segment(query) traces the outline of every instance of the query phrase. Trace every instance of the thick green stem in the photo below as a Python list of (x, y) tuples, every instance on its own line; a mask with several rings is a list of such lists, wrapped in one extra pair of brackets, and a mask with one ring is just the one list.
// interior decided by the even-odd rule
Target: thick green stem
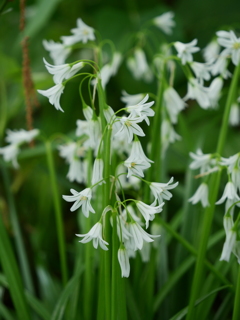
[[(197, 258), (193, 281), (191, 291), (188, 313), (186, 319), (186, 320), (190, 320), (194, 319), (194, 309), (195, 303), (200, 293), (201, 288), (204, 269), (204, 263), (206, 254), (207, 246), (214, 214), (215, 204), (217, 197), (220, 181), (221, 172), (218, 172), (210, 178), (209, 188), (209, 192), (210, 206), (206, 208), (204, 215), (202, 227), (201, 237), (198, 251), (199, 253)], [(237, 85), (239, 75), (240, 65), (238, 65), (234, 72), (233, 78), (230, 87), (225, 109), (217, 147), (217, 153), (221, 154), (223, 150), (226, 138), (228, 126), (228, 121), (232, 103), (235, 97), (235, 92)]]
[(114, 211), (112, 217), (113, 226), (112, 235), (112, 283), (111, 294), (112, 298), (111, 319), (117, 319), (118, 315), (118, 307), (117, 309), (118, 303), (118, 290), (117, 286), (118, 280), (118, 267), (119, 269), (117, 257), (118, 250), (118, 246), (117, 227), (117, 222), (116, 220), (117, 212)]
[(62, 280), (64, 285), (67, 283), (68, 275), (67, 271), (66, 254), (65, 244), (64, 231), (62, 219), (62, 212), (61, 208), (58, 188), (57, 184), (57, 180), (55, 170), (53, 158), (52, 153), (52, 149), (51, 144), (48, 140), (46, 143), (46, 150), (47, 160), (50, 178), (50, 182), (52, 190), (54, 208), (55, 210), (55, 214), (57, 230), (58, 242), (59, 248), (60, 260), (62, 276)]
[(236, 288), (234, 303), (233, 315), (232, 320), (239, 320), (240, 318), (240, 302), (239, 304), (240, 300), (240, 264), (238, 267), (238, 276)]

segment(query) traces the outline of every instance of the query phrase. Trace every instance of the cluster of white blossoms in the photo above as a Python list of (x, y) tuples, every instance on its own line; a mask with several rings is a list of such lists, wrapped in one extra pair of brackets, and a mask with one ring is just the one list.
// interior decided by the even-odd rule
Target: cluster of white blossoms
[(39, 130), (37, 129), (29, 130), (29, 131), (22, 129), (13, 131), (8, 129), (6, 132), (7, 132), (7, 137), (4, 139), (10, 144), (6, 146), (1, 148), (0, 149), (0, 153), (3, 157), (5, 162), (9, 162), (11, 161), (13, 166), (15, 169), (19, 168), (19, 163), (18, 165), (17, 157), (20, 151), (20, 146), (25, 143), (30, 143), (38, 134), (39, 136)]

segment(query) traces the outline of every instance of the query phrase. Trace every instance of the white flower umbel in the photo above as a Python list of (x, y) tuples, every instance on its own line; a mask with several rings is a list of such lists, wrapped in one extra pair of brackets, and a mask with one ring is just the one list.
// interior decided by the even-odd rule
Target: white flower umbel
[[(93, 169), (92, 178), (91, 182), (93, 186), (95, 184), (97, 183), (102, 180), (103, 180), (103, 170), (104, 164), (102, 159), (100, 158), (96, 158), (94, 162)], [(98, 184), (101, 185), (103, 183), (105, 183), (105, 181), (103, 181)]]
[(124, 116), (123, 117), (119, 119), (121, 126), (120, 130), (115, 134), (115, 136), (123, 133), (124, 135), (125, 133), (128, 138), (128, 143), (132, 142), (133, 136), (135, 134), (139, 136), (145, 136), (144, 132), (143, 131), (139, 125), (136, 123), (139, 123), (143, 121), (144, 119), (144, 117), (136, 117), (131, 114), (128, 117)]
[(186, 104), (181, 98), (178, 94), (176, 90), (172, 87), (169, 86), (164, 92), (163, 99), (164, 97), (164, 102), (166, 106), (166, 108), (172, 123), (174, 124), (177, 123), (177, 117), (180, 112), (185, 108)]
[(144, 52), (142, 49), (138, 48), (139, 49), (136, 49), (134, 53), (134, 57), (131, 57), (127, 59), (127, 65), (130, 71), (132, 72), (133, 76), (136, 80), (140, 80), (142, 79), (147, 82), (151, 82), (153, 79), (153, 74), (148, 64), (145, 53)]
[(60, 105), (60, 100), (61, 94), (62, 94), (65, 87), (62, 83), (59, 83), (47, 90), (37, 90), (38, 92), (44, 96), (45, 96), (49, 99), (49, 103), (53, 105), (56, 109), (61, 111), (64, 112)]
[(79, 62), (75, 64), (71, 65), (69, 64), (53, 65), (52, 65), (49, 63), (43, 58), (43, 59), (45, 66), (49, 73), (53, 75), (53, 80), (55, 83), (56, 84), (62, 83), (64, 79), (69, 79), (81, 69), (84, 67), (84, 63), (83, 62)]
[(103, 237), (103, 233), (102, 231), (103, 227), (101, 222), (97, 222), (90, 230), (87, 234), (76, 234), (76, 236), (81, 237), (83, 237), (83, 239), (78, 242), (85, 243), (87, 243), (93, 240), (93, 246), (96, 250), (98, 248), (98, 244), (103, 250), (107, 251), (108, 250), (107, 245), (110, 245), (101, 237)]
[(141, 201), (136, 201), (136, 205), (139, 211), (140, 211), (146, 222), (146, 227), (147, 229), (149, 225), (149, 221), (151, 221), (155, 218), (155, 214), (160, 213), (163, 209), (164, 202), (163, 202), (159, 205), (155, 207), (156, 206), (151, 206), (146, 204)]
[(213, 40), (204, 48), (203, 53), (204, 60), (208, 63), (211, 63), (217, 59), (219, 55), (220, 49), (220, 47), (217, 41), (215, 40)]
[(236, 102), (232, 104), (229, 117), (229, 124), (232, 126), (239, 126), (240, 122), (240, 109), (238, 103), (237, 104)]
[(198, 47), (196, 47), (197, 41), (197, 39), (195, 39), (189, 43), (185, 43), (187, 44), (178, 41), (174, 43), (174, 45), (178, 53), (177, 55), (181, 60), (181, 61), (184, 66), (187, 62), (191, 62), (193, 61), (193, 57), (192, 54), (199, 51), (201, 49)]
[(221, 55), (226, 56), (230, 55), (232, 60), (233, 64), (237, 66), (239, 64), (240, 60), (240, 38), (237, 38), (234, 32), (232, 31), (226, 32), (228, 31), (219, 31), (216, 33), (218, 37), (218, 43), (225, 48), (221, 53)]
[(168, 35), (172, 34), (172, 29), (175, 25), (175, 21), (173, 20), (174, 16), (174, 13), (170, 11), (159, 16), (154, 18), (153, 21), (154, 24), (165, 33)]
[(201, 63), (193, 61), (193, 62), (190, 63), (190, 65), (196, 77), (200, 80), (210, 80), (211, 76), (209, 70), (209, 66), (207, 64), (203, 63)]
[(187, 201), (192, 202), (190, 203), (195, 204), (199, 202), (201, 202), (202, 206), (205, 207), (209, 206), (208, 195), (208, 185), (204, 182), (200, 184), (200, 185), (193, 196)]
[(149, 97), (148, 93), (140, 102), (135, 105), (128, 106), (126, 109), (130, 114), (133, 117), (143, 117), (147, 124), (148, 124), (149, 126), (150, 122), (148, 118), (154, 116), (155, 113), (151, 108), (154, 103), (154, 101), (146, 103), (146, 102), (149, 98)]
[(13, 166), (15, 169), (19, 168), (19, 165), (17, 161), (17, 157), (19, 152), (19, 148), (17, 144), (11, 144), (4, 147), (0, 148), (0, 154), (4, 156), (3, 157), (4, 161), (8, 162), (11, 161)]
[(135, 105), (139, 104), (140, 101), (144, 98), (144, 94), (140, 93), (141, 94), (129, 94), (124, 90), (122, 90), (122, 94), (121, 101), (125, 103), (126, 105), (126, 107)]
[(208, 88), (204, 87), (198, 80), (199, 79), (191, 78), (190, 78), (188, 82), (188, 90), (187, 94), (184, 98), (185, 101), (189, 99), (196, 99), (199, 105), (200, 106), (204, 109), (206, 109), (210, 107), (211, 105), (208, 93)]
[(43, 41), (43, 45), (46, 50), (49, 51), (50, 57), (52, 58), (55, 65), (59, 65), (63, 64), (68, 56), (71, 52), (71, 48), (70, 48), (66, 46), (61, 43), (58, 43), (51, 40), (50, 41), (44, 40)]
[(127, 249), (133, 250), (136, 251), (137, 249), (141, 250), (143, 246), (144, 241), (147, 242), (151, 242), (155, 241), (152, 239), (161, 236), (159, 235), (153, 235), (149, 234), (136, 222), (131, 222), (127, 224), (128, 231), (131, 235), (131, 236), (128, 241), (127, 239), (125, 244)]
[(212, 154), (203, 154), (202, 150), (201, 149), (197, 149), (196, 153), (190, 152), (190, 156), (193, 160), (190, 165), (190, 169), (194, 170), (196, 169), (200, 169), (200, 173), (202, 174), (202, 173), (206, 172), (212, 168), (212, 166), (216, 163), (214, 159), (212, 159)]
[(32, 141), (39, 133), (40, 131), (37, 129), (30, 130), (28, 131), (23, 129), (17, 130), (12, 131), (14, 130), (6, 129), (7, 137), (5, 138), (6, 142), (13, 144), (20, 144), (25, 142), (28, 143)]
[(62, 36), (61, 38), (64, 44), (67, 45), (71, 45), (75, 44), (79, 42), (87, 43), (89, 40), (93, 41), (95, 40), (94, 29), (86, 25), (82, 20), (83, 19), (78, 18), (77, 21), (77, 28), (70, 29), (72, 30), (70, 31), (74, 34), (70, 36)]
[(237, 236), (236, 231), (235, 232), (232, 228), (231, 230), (229, 230), (226, 236), (226, 240), (225, 240), (222, 252), (220, 259), (220, 261), (225, 260), (225, 261), (229, 261), (231, 253), (232, 252), (235, 245)]
[(240, 199), (238, 195), (235, 187), (232, 181), (229, 181), (226, 185), (224, 189), (224, 191), (222, 197), (215, 203), (217, 204), (221, 204), (226, 200), (231, 200), (233, 202), (239, 201)]
[(121, 274), (123, 278), (124, 277), (128, 278), (130, 273), (130, 268), (129, 257), (126, 249), (124, 245), (122, 243), (118, 251), (118, 259), (120, 266), (121, 270)]
[(151, 182), (149, 185), (155, 199), (152, 205), (156, 205), (157, 201), (158, 201), (159, 206), (163, 201), (164, 200), (170, 200), (172, 196), (171, 192), (168, 191), (178, 186), (178, 182), (172, 184), (174, 179), (172, 176), (168, 183), (163, 183)]
[(208, 89), (208, 95), (210, 102), (212, 108), (214, 108), (218, 106), (218, 102), (221, 96), (221, 92), (223, 85), (223, 79), (220, 77), (216, 77), (211, 83)]
[(74, 202), (73, 206), (70, 209), (70, 211), (74, 211), (81, 207), (82, 207), (82, 211), (85, 216), (88, 217), (89, 215), (89, 211), (93, 213), (95, 213), (95, 211), (92, 207), (90, 201), (92, 196), (92, 192), (91, 188), (87, 188), (80, 192), (78, 192), (74, 189), (70, 189), (70, 191), (72, 194), (72, 196), (62, 195), (63, 199), (68, 202)]

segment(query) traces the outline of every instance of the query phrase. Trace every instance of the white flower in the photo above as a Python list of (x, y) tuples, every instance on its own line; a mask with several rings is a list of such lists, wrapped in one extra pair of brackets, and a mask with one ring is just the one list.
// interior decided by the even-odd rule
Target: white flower
[(76, 123), (77, 127), (76, 131), (76, 135), (77, 137), (81, 136), (85, 134), (89, 136), (89, 121), (83, 120), (77, 120)]
[(216, 77), (211, 83), (209, 87), (208, 89), (207, 87), (208, 93), (208, 95), (211, 107), (215, 108), (216, 107), (218, 106), (218, 102), (220, 98), (221, 94), (221, 90), (223, 86), (223, 81), (221, 77)]
[(222, 197), (215, 203), (218, 204), (222, 204), (226, 199), (229, 200), (233, 200), (231, 201), (235, 202), (240, 200), (239, 196), (238, 196), (234, 185), (232, 181), (230, 181), (226, 184)]
[(118, 177), (118, 182), (117, 186), (121, 191), (122, 187), (124, 189), (130, 188), (139, 189), (140, 185), (140, 181), (137, 177), (133, 176), (129, 176), (129, 179), (126, 174), (127, 172), (126, 168), (123, 164), (119, 164), (121, 165), (118, 165), (116, 170), (116, 174)]
[(173, 181), (173, 176), (169, 181), (168, 183), (163, 183), (151, 182), (150, 184), (150, 188), (155, 198), (153, 204), (151, 205), (155, 205), (158, 200), (159, 205), (160, 204), (164, 201), (162, 200), (170, 200), (172, 196), (171, 192), (167, 191), (177, 187), (178, 183), (178, 182), (171, 184)]
[(141, 160), (134, 155), (132, 155), (126, 160), (125, 160), (124, 164), (128, 169), (128, 173), (127, 178), (131, 177), (132, 175), (141, 176), (139, 177), (144, 177), (144, 175), (143, 170), (144, 170), (150, 167), (150, 163), (143, 160)]
[(58, 110), (62, 110), (60, 111), (64, 112), (60, 105), (60, 100), (61, 94), (62, 94), (65, 87), (63, 84), (59, 83), (47, 90), (37, 90), (38, 92), (44, 96), (45, 96), (49, 99), (49, 103), (53, 105)]
[(129, 257), (126, 249), (124, 245), (122, 243), (118, 251), (118, 259), (121, 269), (122, 277), (129, 277), (130, 272), (130, 268)]
[(148, 124), (149, 126), (150, 122), (148, 118), (154, 116), (155, 113), (151, 108), (154, 103), (154, 101), (146, 103), (146, 102), (149, 98), (149, 97), (148, 93), (140, 102), (135, 105), (127, 106), (126, 110), (133, 116), (131, 117), (143, 117), (147, 124)]
[(225, 261), (229, 261), (231, 253), (232, 252), (236, 242), (237, 235), (235, 231), (231, 229), (232, 230), (229, 230), (226, 236), (226, 240), (225, 240), (222, 252), (220, 259), (220, 261), (225, 260)]
[(90, 212), (95, 213), (95, 211), (92, 207), (90, 203), (91, 197), (92, 197), (92, 193), (91, 188), (87, 188), (80, 192), (78, 192), (74, 189), (70, 189), (70, 191), (72, 194), (72, 196), (62, 195), (63, 199), (68, 202), (74, 202), (73, 206), (70, 209), (70, 211), (74, 211), (78, 209), (78, 208), (82, 206), (82, 210), (84, 215), (87, 217), (89, 216), (89, 211), (92, 211)]
[(93, 240), (93, 245), (96, 250), (98, 246), (99, 245), (103, 250), (107, 251), (108, 249), (106, 245), (110, 245), (102, 238), (102, 224), (101, 222), (97, 222), (90, 230), (87, 234), (76, 234), (76, 236), (81, 237), (83, 237), (83, 239), (78, 242), (84, 243), (91, 242), (89, 241)]
[(163, 210), (162, 208), (164, 204), (164, 202), (157, 206), (156, 207), (151, 205), (151, 206), (146, 204), (141, 201), (137, 201), (136, 204), (137, 207), (139, 211), (140, 211), (146, 222), (146, 227), (147, 229), (149, 225), (149, 221), (151, 221), (155, 218), (155, 214), (158, 213), (159, 213)]
[(188, 90), (187, 94), (184, 98), (184, 100), (192, 99), (196, 99), (199, 105), (204, 109), (205, 109), (209, 108), (211, 104), (210, 101), (208, 93), (208, 88), (204, 87), (198, 80), (194, 78), (190, 78), (188, 82)]
[(240, 123), (240, 109), (238, 104), (237, 103), (233, 103), (231, 107), (229, 118), (229, 124), (232, 126), (238, 126)]
[(197, 149), (196, 153), (190, 152), (190, 156), (193, 160), (193, 161), (190, 165), (190, 169), (194, 170), (196, 169), (200, 169), (200, 173), (203, 173), (209, 170), (215, 162), (212, 158), (212, 155), (210, 154), (203, 154), (202, 150), (201, 149)]
[(225, 48), (221, 54), (225, 56), (230, 55), (231, 55), (232, 60), (233, 64), (237, 66), (239, 64), (240, 60), (240, 38), (237, 38), (233, 31), (228, 32), (226, 31), (219, 31), (216, 33), (218, 37), (218, 43)]
[(79, 62), (73, 65), (67, 64), (56, 65), (52, 65), (49, 63), (43, 58), (44, 63), (49, 73), (53, 75), (53, 79), (56, 85), (57, 84), (62, 83), (64, 79), (68, 79), (70, 78), (82, 68), (84, 67), (84, 63), (83, 62)]
[(49, 51), (50, 55), (50, 56), (53, 60), (55, 65), (58, 65), (63, 64), (70, 53), (72, 49), (67, 47), (61, 43), (57, 43), (51, 40), (50, 41), (44, 40), (43, 41), (43, 45), (46, 50)]
[(201, 202), (202, 206), (205, 207), (209, 206), (208, 197), (208, 185), (205, 183), (201, 183), (201, 184), (198, 188), (194, 195), (187, 201), (192, 202), (192, 204), (197, 204), (195, 203)]
[(141, 250), (143, 246), (144, 241), (147, 242), (152, 242), (154, 241), (153, 238), (161, 236), (159, 235), (153, 235), (149, 234), (145, 231), (141, 227), (137, 222), (131, 222), (127, 225), (128, 231), (132, 237), (129, 238), (129, 240), (126, 240), (125, 245), (127, 249), (130, 249), (136, 251), (137, 249)]
[(30, 142), (39, 134), (39, 130), (37, 129), (30, 130), (28, 131), (23, 129), (17, 130), (12, 131), (14, 130), (7, 129), (6, 131), (7, 133), (6, 142), (13, 144), (20, 144), (26, 142)]
[(231, 73), (227, 70), (228, 65), (228, 61), (226, 56), (220, 55), (214, 63), (210, 66), (210, 70), (213, 76), (220, 75), (225, 79), (231, 77)]
[[(92, 186), (93, 185), (97, 183), (102, 180), (103, 180), (103, 170), (104, 164), (102, 159), (100, 158), (96, 158), (94, 162), (92, 177), (91, 184), (92, 182)], [(103, 181), (98, 184), (101, 185), (103, 183), (105, 183), (105, 181)]]
[(134, 95), (129, 94), (124, 90), (122, 90), (122, 94), (123, 96), (121, 97), (121, 101), (123, 101), (126, 105), (126, 107), (134, 105), (139, 104), (140, 101), (144, 98), (144, 94), (140, 93), (141, 94), (132, 94)]
[(145, 136), (144, 132), (143, 131), (139, 125), (136, 123), (142, 122), (144, 118), (145, 117), (140, 117), (136, 118), (131, 114), (127, 117), (124, 116), (118, 120), (121, 122), (121, 126), (120, 130), (114, 135), (126, 134), (126, 135), (128, 138), (128, 143), (130, 143), (131, 142), (133, 138), (133, 134), (135, 134), (139, 136)]
[(187, 61), (188, 62), (192, 62), (193, 60), (192, 53), (198, 52), (200, 49), (199, 47), (195, 47), (197, 43), (197, 39), (195, 39), (189, 43), (185, 44), (181, 42), (178, 41), (174, 43), (174, 45), (178, 53), (178, 55), (177, 55), (181, 60), (183, 65), (185, 65)]
[(211, 63), (217, 59), (219, 55), (220, 49), (220, 47), (217, 41), (216, 40), (212, 40), (205, 48), (203, 51), (203, 55), (204, 59), (207, 63)]
[(164, 92), (164, 96), (163, 94), (165, 104), (172, 123), (177, 123), (177, 117), (180, 111), (181, 111), (185, 108), (186, 104), (180, 97), (177, 92), (174, 88), (169, 86)]
[(172, 29), (175, 25), (175, 22), (173, 21), (174, 13), (170, 11), (169, 11), (153, 19), (153, 23), (165, 33), (169, 35), (170, 34), (172, 33)]
[(171, 123), (171, 122), (166, 119), (164, 119), (161, 126), (161, 130), (162, 148), (162, 156), (164, 155), (170, 143), (174, 143), (176, 141), (181, 139), (181, 136), (176, 133)]
[(211, 77), (209, 71), (209, 66), (207, 64), (203, 63), (201, 63), (193, 61), (193, 62), (190, 63), (190, 65), (195, 74), (198, 79), (205, 80), (209, 80)]
[(127, 59), (127, 65), (130, 70), (132, 73), (134, 78), (137, 80), (143, 79), (144, 80), (147, 82), (151, 82), (153, 79), (153, 74), (150, 68), (149, 67), (144, 51), (142, 49), (138, 48), (139, 49), (136, 49), (134, 53), (134, 57), (131, 57)]
[(84, 116), (87, 121), (90, 121), (92, 119), (93, 115), (93, 109), (90, 107), (86, 105), (83, 105), (83, 110), (82, 108)]
[(85, 43), (89, 41), (90, 40), (94, 41), (95, 40), (94, 29), (86, 25), (82, 20), (83, 19), (78, 18), (77, 21), (77, 28), (70, 29), (72, 30), (70, 31), (74, 34), (70, 36), (62, 36), (61, 38), (64, 44), (67, 45), (72, 45), (78, 42), (82, 42)]
[(232, 181), (236, 189), (236, 190), (240, 190), (240, 154), (238, 153), (228, 158), (221, 158), (221, 165), (226, 166), (227, 166), (228, 172), (231, 176)]
[(19, 149), (17, 144), (11, 144), (4, 147), (0, 148), (0, 154), (2, 154), (4, 159), (4, 161), (8, 162), (11, 161), (14, 168), (16, 169), (20, 166), (19, 165), (17, 161), (17, 156), (19, 152)]
[(139, 140), (134, 140), (132, 144), (131, 155), (136, 155), (136, 157), (146, 162), (152, 163), (155, 162), (147, 158), (142, 148), (141, 144)]

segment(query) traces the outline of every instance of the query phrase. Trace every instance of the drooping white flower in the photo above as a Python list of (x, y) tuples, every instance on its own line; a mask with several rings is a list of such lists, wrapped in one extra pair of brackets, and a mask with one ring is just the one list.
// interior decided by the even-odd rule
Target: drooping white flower
[(220, 55), (219, 56), (211, 66), (210, 64), (210, 70), (213, 76), (219, 75), (226, 79), (230, 77), (231, 77), (231, 73), (229, 72), (227, 68), (228, 68), (228, 60), (226, 56)]
[(16, 169), (20, 166), (19, 165), (17, 161), (17, 157), (19, 153), (19, 148), (17, 144), (11, 144), (4, 147), (0, 148), (0, 154), (3, 155), (3, 160), (7, 162), (12, 161), (12, 164), (15, 169)]
[(175, 25), (175, 21), (173, 21), (174, 15), (174, 13), (170, 11), (169, 11), (153, 19), (153, 23), (165, 33), (169, 35), (172, 34), (172, 29)]
[(237, 104), (236, 102), (232, 104), (229, 117), (229, 124), (232, 126), (238, 126), (240, 123), (240, 109), (238, 103)]
[(207, 64), (203, 63), (201, 63), (193, 61), (193, 62), (190, 63), (190, 65), (196, 77), (201, 80), (209, 80), (211, 77), (209, 70), (209, 66)]
[(170, 143), (174, 143), (176, 141), (181, 139), (181, 136), (176, 133), (170, 121), (166, 119), (164, 119), (161, 126), (161, 130), (162, 148), (162, 156), (164, 155)]
[(147, 162), (143, 160), (141, 160), (137, 157), (134, 155), (130, 155), (130, 157), (126, 160), (125, 160), (124, 164), (127, 168), (128, 169), (128, 173), (127, 178), (131, 177), (133, 175), (144, 177), (144, 175), (143, 170), (144, 170), (148, 169), (151, 165)]
[(89, 211), (93, 213), (95, 213), (95, 211), (92, 207), (90, 201), (92, 196), (92, 192), (91, 188), (87, 188), (80, 192), (78, 192), (74, 189), (70, 189), (70, 191), (72, 194), (72, 196), (62, 195), (63, 199), (68, 202), (74, 202), (73, 206), (70, 209), (70, 211), (74, 211), (81, 207), (82, 205), (82, 210), (83, 214), (87, 217), (89, 216)]
[(137, 155), (135, 156), (142, 160), (146, 162), (152, 163), (155, 162), (146, 157), (145, 153), (144, 152), (141, 144), (139, 140), (134, 140), (132, 143), (131, 155)]
[(136, 251), (137, 249), (141, 250), (143, 246), (143, 242), (151, 242), (155, 241), (152, 239), (161, 236), (159, 235), (153, 235), (149, 234), (136, 222), (129, 222), (127, 226), (128, 230), (132, 237), (130, 237), (128, 241), (127, 239), (125, 243), (126, 248), (132, 250)]
[(211, 63), (217, 59), (219, 55), (220, 49), (220, 47), (217, 41), (214, 39), (204, 48), (203, 53), (204, 60), (208, 63)]
[(208, 88), (204, 87), (198, 80), (194, 78), (190, 78), (188, 82), (188, 90), (187, 94), (184, 98), (185, 101), (189, 99), (196, 99), (199, 105), (200, 106), (204, 109), (206, 109), (210, 107), (211, 105), (208, 93)]
[(67, 45), (71, 45), (75, 44), (79, 42), (87, 43), (89, 40), (93, 41), (95, 40), (94, 29), (86, 25), (82, 20), (83, 19), (78, 18), (77, 21), (77, 28), (70, 29), (72, 30), (70, 31), (74, 34), (70, 36), (62, 36), (61, 38), (64, 44)]
[(83, 113), (86, 120), (89, 121), (92, 119), (93, 115), (93, 109), (90, 107), (84, 104), (83, 107)]
[(121, 269), (121, 273), (123, 278), (124, 277), (128, 278), (130, 273), (130, 268), (129, 257), (126, 249), (124, 245), (122, 243), (118, 251), (118, 259)]
[(132, 141), (134, 133), (135, 134), (139, 136), (145, 136), (144, 132), (143, 131), (139, 125), (136, 123), (142, 122), (144, 119), (144, 117), (136, 117), (131, 114), (128, 117), (124, 116), (123, 117), (119, 119), (121, 126), (120, 130), (115, 134), (115, 136), (123, 133), (124, 135), (125, 133), (128, 138), (128, 143), (130, 143)]
[(64, 112), (60, 105), (60, 100), (61, 94), (62, 94), (65, 87), (62, 83), (59, 83), (47, 90), (37, 90), (38, 92), (44, 96), (45, 96), (49, 99), (49, 103), (53, 105), (56, 109), (61, 111)]
[(21, 129), (19, 130), (14, 130), (6, 129), (7, 137), (5, 138), (6, 142), (13, 144), (20, 144), (25, 142), (29, 143), (30, 142), (38, 135), (40, 131), (38, 129), (28, 130)]
[(223, 79), (220, 77), (216, 77), (211, 83), (209, 87), (208, 89), (207, 87), (208, 93), (208, 95), (211, 107), (214, 108), (218, 106), (218, 102), (220, 98), (221, 94), (221, 92), (223, 85)]
[(226, 200), (232, 200), (234, 202), (239, 201), (240, 199), (236, 191), (236, 189), (232, 181), (229, 181), (226, 185), (224, 189), (224, 191), (222, 197), (215, 203), (217, 204), (221, 204)]
[(90, 230), (87, 234), (76, 234), (76, 236), (81, 237), (83, 237), (83, 239), (78, 242), (85, 243), (87, 243), (93, 240), (93, 246), (96, 250), (98, 248), (98, 244), (103, 250), (107, 251), (108, 250), (107, 245), (110, 245), (104, 240), (103, 239), (103, 233), (102, 231), (103, 227), (101, 222), (97, 222)]
[(180, 111), (181, 111), (185, 108), (186, 104), (180, 97), (177, 92), (174, 88), (169, 86), (164, 92), (163, 96), (164, 100), (167, 110), (168, 113), (172, 123), (177, 123), (177, 117)]
[(172, 184), (174, 179), (172, 176), (171, 178), (167, 183), (163, 183), (151, 182), (150, 185), (149, 185), (155, 199), (152, 205), (156, 205), (157, 201), (158, 201), (159, 206), (163, 201), (164, 200), (170, 200), (172, 196), (171, 192), (168, 191), (178, 186), (178, 182)]
[(137, 207), (139, 211), (140, 211), (146, 222), (146, 227), (147, 229), (149, 225), (149, 221), (151, 221), (155, 218), (155, 214), (159, 213), (163, 210), (162, 208), (164, 204), (164, 202), (157, 206), (156, 207), (151, 205), (151, 206), (146, 204), (141, 201), (137, 201), (136, 204)]
[(240, 154), (238, 153), (228, 158), (223, 158), (222, 156), (220, 164), (227, 167), (228, 172), (231, 176), (232, 181), (236, 189), (236, 190), (240, 190)]
[(61, 43), (54, 42), (53, 40), (47, 41), (48, 40), (43, 40), (43, 45), (46, 50), (49, 51), (50, 57), (52, 58), (55, 65), (59, 65), (63, 64), (68, 56), (71, 52), (71, 48), (68, 47)]
[(126, 110), (133, 116), (131, 117), (140, 117), (144, 118), (144, 119), (149, 126), (150, 123), (148, 117), (150, 117), (154, 116), (155, 113), (151, 108), (154, 103), (154, 101), (146, 103), (146, 102), (149, 98), (149, 97), (148, 93), (140, 102), (135, 105), (127, 106)]
[(206, 172), (211, 169), (214, 164), (216, 163), (214, 159), (212, 159), (212, 155), (210, 154), (203, 154), (202, 150), (201, 149), (197, 149), (196, 153), (190, 152), (190, 156), (193, 160), (191, 164), (190, 165), (190, 169), (194, 170), (196, 169), (200, 169), (200, 173), (202, 173)]
[(56, 85), (57, 84), (62, 83), (64, 79), (69, 79), (81, 69), (84, 67), (84, 63), (83, 62), (79, 62), (73, 65), (67, 64), (56, 65), (52, 65), (49, 63), (43, 58), (44, 63), (49, 73), (53, 75), (53, 79)]
[(193, 196), (187, 201), (192, 202), (192, 204), (197, 204), (195, 203), (201, 202), (202, 206), (205, 207), (209, 206), (208, 195), (208, 185), (204, 182), (200, 184), (200, 185)]
[(140, 80), (142, 79), (147, 82), (151, 82), (153, 79), (153, 74), (148, 64), (145, 53), (144, 52), (142, 49), (139, 48), (134, 51), (134, 56), (127, 59), (127, 65), (130, 71), (132, 72), (133, 76), (136, 80)]
[(188, 62), (192, 62), (193, 60), (192, 52), (193, 53), (197, 52), (201, 49), (198, 47), (196, 47), (197, 41), (197, 39), (195, 39), (189, 43), (185, 43), (187, 44), (178, 41), (174, 43), (174, 45), (178, 53), (177, 55), (181, 60), (183, 65), (184, 65)]
[(118, 181), (117, 185), (118, 189), (126, 189), (130, 188), (139, 189), (140, 185), (140, 180), (136, 177), (132, 175), (128, 177), (127, 176), (127, 169), (123, 164), (119, 164), (116, 170), (116, 174), (118, 177)]
[[(102, 159), (100, 158), (96, 158), (94, 162), (93, 169), (92, 178), (91, 182), (93, 186), (95, 184), (97, 183), (102, 180), (103, 180), (103, 170), (104, 164)], [(101, 185), (103, 183), (105, 183), (105, 181), (103, 181), (98, 184)]]
[(237, 236), (236, 231), (232, 230), (229, 230), (226, 236), (226, 240), (225, 240), (222, 252), (220, 259), (220, 261), (225, 260), (225, 261), (229, 261), (232, 250), (233, 252), (234, 244), (235, 246)]
[(232, 30), (228, 32), (226, 31), (219, 31), (216, 33), (218, 37), (218, 43), (225, 48), (221, 53), (221, 55), (226, 56), (231, 55), (231, 57), (233, 64), (237, 66), (239, 64), (240, 60), (240, 38), (237, 38), (234, 32)]
[(123, 101), (126, 105), (126, 107), (135, 105), (139, 104), (140, 101), (144, 98), (144, 94), (140, 93), (141, 94), (129, 94), (124, 90), (122, 90), (122, 94), (121, 101)]

